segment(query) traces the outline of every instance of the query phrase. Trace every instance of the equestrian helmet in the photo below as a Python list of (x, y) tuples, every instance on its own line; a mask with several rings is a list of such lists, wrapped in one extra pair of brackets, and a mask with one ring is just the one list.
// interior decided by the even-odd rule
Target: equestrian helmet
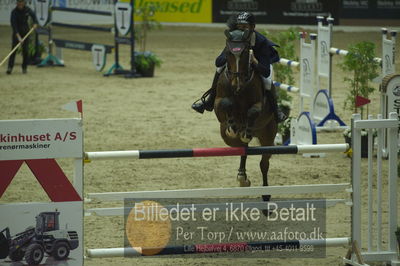
[(241, 12), (237, 15), (236, 22), (238, 24), (244, 24), (255, 25), (255, 17), (252, 13), (248, 12), (244, 11), (246, 12)]

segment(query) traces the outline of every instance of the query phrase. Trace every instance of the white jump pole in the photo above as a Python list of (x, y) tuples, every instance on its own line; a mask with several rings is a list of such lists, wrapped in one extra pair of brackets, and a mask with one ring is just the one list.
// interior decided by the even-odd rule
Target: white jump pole
[[(109, 207), (107, 208), (93, 208), (85, 210), (85, 215), (88, 216), (92, 215), (103, 216), (126, 216), (136, 207)], [(269, 209), (269, 203), (276, 204), (281, 207), (290, 208), (292, 203), (300, 204), (310, 202), (310, 200), (297, 200), (292, 201), (275, 201), (263, 202), (265, 201), (257, 202), (243, 202), (243, 208), (257, 208), (263, 210)], [(349, 203), (349, 199), (324, 199), (322, 203), (317, 200), (312, 200), (316, 208), (329, 208), (335, 206), (339, 204), (345, 204)], [(195, 204), (181, 205), (182, 208), (186, 207), (189, 208), (195, 205), (196, 211), (202, 211), (206, 208), (217, 208), (222, 209), (226, 207), (226, 203), (211, 203), (207, 204)], [(172, 205), (170, 206), (163, 206), (168, 209), (177, 206)], [(90, 202), (90, 198), (86, 200)], [(239, 206), (239, 204), (236, 205)]]
[(87, 193), (88, 199), (92, 199), (104, 201), (121, 201), (127, 198), (194, 198), (217, 197), (239, 197), (246, 196), (275, 195), (307, 194), (344, 192), (351, 187), (349, 183), (340, 183), (338, 184), (324, 184), (302, 185), (278, 186), (241, 187), (225, 188), (209, 188), (191, 189), (169, 190), (143, 191), (117, 192), (93, 193)]

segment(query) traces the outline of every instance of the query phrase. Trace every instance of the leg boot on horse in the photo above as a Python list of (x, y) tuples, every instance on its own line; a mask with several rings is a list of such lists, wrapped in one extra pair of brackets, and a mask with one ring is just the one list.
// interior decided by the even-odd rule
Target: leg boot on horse
[(246, 165), (247, 155), (243, 155), (245, 156), (241, 156), (240, 165), (239, 169), (238, 170), (237, 180), (239, 183), (241, 188), (242, 187), (250, 187), (251, 183), (249, 179), (247, 178), (246, 169)]

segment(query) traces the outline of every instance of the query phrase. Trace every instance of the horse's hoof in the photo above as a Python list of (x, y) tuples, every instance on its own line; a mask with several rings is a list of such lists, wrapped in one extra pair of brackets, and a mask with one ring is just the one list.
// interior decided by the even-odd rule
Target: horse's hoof
[(230, 127), (229, 126), (226, 130), (226, 136), (230, 137), (231, 138), (236, 138), (237, 136), (237, 132), (236, 132)]
[(244, 143), (249, 143), (253, 137), (250, 133), (249, 131), (248, 133), (247, 129), (245, 132), (244, 130), (241, 134), (240, 132), (240, 140)]
[(239, 172), (237, 176), (238, 183), (239, 182), (245, 182), (243, 181), (247, 180), (247, 176), (246, 173), (242, 172)]
[(248, 143), (246, 144), (250, 143), (251, 139), (252, 141), (252, 136), (245, 133), (242, 133), (240, 137), (240, 138), (243, 143)]
[(240, 185), (240, 187), (250, 187), (251, 185), (251, 181), (248, 179), (247, 179), (243, 181), (239, 181)]
[[(272, 212), (272, 211), (267, 208), (268, 209), (263, 209), (262, 212), (264, 216), (268, 217)], [(265, 202), (269, 202), (271, 198), (271, 195), (262, 195), (262, 200)]]
[(265, 217), (269, 217), (270, 214), (272, 214), (272, 211), (265, 209), (263, 210), (262, 211), (262, 212)]
[(262, 200), (264, 201), (268, 201), (266, 202), (270, 201), (271, 197), (271, 195), (262, 195)]

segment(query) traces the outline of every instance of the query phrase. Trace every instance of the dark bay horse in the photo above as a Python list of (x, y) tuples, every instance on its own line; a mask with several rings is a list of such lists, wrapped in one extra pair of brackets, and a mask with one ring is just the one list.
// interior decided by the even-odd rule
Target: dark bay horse
[[(273, 146), (276, 133), (277, 133), (277, 124), (271, 108), (271, 104), (266, 100), (264, 87), (262, 78), (252, 67), (250, 61), (252, 52), (250, 43), (251, 35), (249, 31), (244, 31), (236, 30), (231, 32), (226, 29), (225, 34), (227, 38), (225, 50), (227, 61), (224, 71), (220, 76), (217, 85), (217, 94), (214, 106), (216, 115), (220, 123), (220, 134), (226, 144), (232, 147), (239, 147), (243, 146), (247, 147), (253, 137), (257, 138), (262, 146)], [(247, 178), (245, 166), (247, 157), (242, 155), (237, 177), (241, 186), (250, 186), (250, 182)], [(268, 178), (269, 160), (272, 155), (264, 154), (260, 162), (260, 167), (263, 178), (263, 186), (268, 186)], [(268, 200), (270, 196), (263, 196), (264, 200)]]

